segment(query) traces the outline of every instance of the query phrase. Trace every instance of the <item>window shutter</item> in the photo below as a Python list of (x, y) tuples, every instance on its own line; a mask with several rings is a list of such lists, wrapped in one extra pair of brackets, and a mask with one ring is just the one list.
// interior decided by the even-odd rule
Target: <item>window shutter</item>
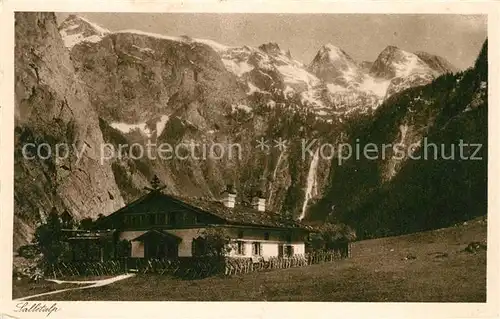
[(246, 247), (245, 242), (241, 242), (242, 244), (242, 255), (246, 255)]

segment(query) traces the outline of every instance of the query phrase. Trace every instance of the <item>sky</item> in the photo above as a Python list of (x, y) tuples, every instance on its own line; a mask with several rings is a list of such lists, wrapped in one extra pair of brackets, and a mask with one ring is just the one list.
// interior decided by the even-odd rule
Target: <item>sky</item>
[[(304, 63), (309, 64), (322, 45), (329, 43), (341, 48), (357, 61), (374, 61), (382, 50), (390, 44), (410, 52), (421, 51), (439, 55), (445, 58), (458, 68), (465, 69), (473, 64), (487, 35), (487, 17), (479, 15), (423, 14), (417, 15), (399, 14), (256, 14), (247, 13), (243, 14), (185, 13), (77, 13), (80, 15), (112, 31), (132, 29), (174, 36), (187, 35), (194, 38), (210, 39), (229, 46), (241, 46), (246, 45), (255, 47), (268, 42), (277, 42), (282, 50), (289, 50), (294, 58)], [(68, 13), (58, 13), (58, 19), (61, 23)]]

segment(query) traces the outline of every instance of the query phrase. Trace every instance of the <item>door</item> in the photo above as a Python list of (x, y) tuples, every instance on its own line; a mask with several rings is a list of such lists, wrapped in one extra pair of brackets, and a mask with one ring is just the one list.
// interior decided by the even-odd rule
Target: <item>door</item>
[(151, 240), (146, 240), (144, 244), (145, 254), (144, 253), (145, 258), (174, 258), (178, 257), (178, 243), (173, 241), (159, 241), (149, 239)]

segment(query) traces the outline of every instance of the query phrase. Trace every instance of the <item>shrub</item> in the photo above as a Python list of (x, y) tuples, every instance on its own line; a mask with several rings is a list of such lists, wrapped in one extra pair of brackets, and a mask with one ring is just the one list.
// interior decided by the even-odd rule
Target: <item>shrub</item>
[(210, 257), (223, 258), (231, 252), (232, 248), (231, 242), (231, 238), (225, 229), (221, 228), (211, 227), (206, 229), (202, 232), (202, 236), (205, 241), (205, 254)]
[(350, 226), (343, 224), (326, 223), (316, 227), (316, 231), (309, 236), (308, 245), (312, 250), (331, 250), (337, 248), (339, 243), (346, 242), (350, 242), (356, 240), (356, 233)]
[(68, 242), (64, 242), (63, 225), (56, 209), (54, 207), (48, 216), (46, 223), (42, 224), (35, 230), (34, 243), (38, 251), (42, 254), (42, 258), (41, 262), (44, 264), (54, 264), (62, 260), (67, 259), (70, 254)]
[(18, 248), (18, 255), (21, 257), (27, 258), (28, 259), (32, 259), (39, 255), (41, 253), (40, 252), (37, 246), (33, 244), (27, 244), (29, 245), (24, 245)]

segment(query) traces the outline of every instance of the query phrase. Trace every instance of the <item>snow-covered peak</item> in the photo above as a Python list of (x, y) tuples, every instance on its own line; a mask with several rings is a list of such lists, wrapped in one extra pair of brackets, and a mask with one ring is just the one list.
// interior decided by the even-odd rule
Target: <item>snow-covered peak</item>
[(259, 49), (268, 54), (278, 54), (282, 53), (282, 52), (278, 44), (273, 42), (268, 42), (270, 43), (266, 43), (259, 46)]
[(106, 35), (113, 34), (133, 34), (156, 38), (165, 40), (176, 41), (187, 43), (199, 43), (204, 44), (210, 47), (218, 53), (224, 52), (232, 48), (209, 39), (201, 39), (191, 38), (188, 36), (172, 36), (138, 30), (129, 29), (112, 32), (90, 21), (83, 17), (75, 15), (71, 15), (63, 21), (59, 27), (59, 31), (62, 37), (66, 47), (71, 48), (75, 45), (82, 42), (91, 42), (95, 43), (101, 41)]
[[(282, 51), (276, 43), (268, 43), (255, 48), (246, 46), (237, 48), (230, 48), (221, 53), (222, 60), (227, 69), (239, 77), (249, 77), (254, 79), (248, 79), (258, 88), (263, 90), (267, 89), (261, 85), (270, 85), (280, 79), (286, 84), (299, 85), (304, 89), (316, 85), (319, 81), (316, 76), (307, 71), (302, 63), (291, 58), (291, 54), (288, 54)], [(250, 75), (253, 70), (254, 72)]]
[(97, 42), (101, 41), (103, 37), (110, 33), (110, 31), (92, 22), (81, 16), (73, 15), (69, 15), (61, 24), (59, 27), (59, 31), (66, 47), (71, 48), (75, 45), (82, 42)]
[(387, 46), (379, 55), (371, 67), (370, 74), (374, 76), (389, 79), (397, 77), (407, 77), (414, 74), (430, 74), (434, 75), (436, 72), (432, 69), (421, 59), (415, 54), (401, 49), (395, 46)]
[[(376, 108), (386, 97), (407, 88), (428, 83), (447, 66), (445, 62), (437, 57), (422, 53), (411, 53), (390, 45), (384, 49), (373, 63), (367, 62), (358, 63), (342, 49), (330, 43), (323, 45), (319, 50), (309, 66), (293, 59), (291, 53), (281, 50), (278, 44), (272, 42), (263, 44), (258, 47), (232, 47), (221, 44), (209, 39), (199, 39), (186, 36), (174, 36), (134, 30), (124, 30), (112, 32), (93, 23), (82, 17), (71, 15), (63, 22), (59, 29), (67, 47), (71, 48), (81, 42), (99, 42), (110, 35), (114, 37), (125, 37), (133, 51), (128, 53), (126, 48), (121, 53), (138, 61), (143, 61), (139, 53), (145, 53), (145, 59), (155, 58), (155, 52), (160, 52), (154, 43), (166, 41), (182, 42), (182, 48), (188, 51), (200, 46), (211, 47), (216, 53), (212, 61), (216, 61), (218, 55), (226, 70), (234, 74), (241, 87), (247, 87), (246, 93), (249, 98), (269, 99), (270, 104), (274, 99), (300, 99), (305, 106), (315, 110), (319, 114), (328, 113), (343, 114), (361, 112)], [(119, 128), (126, 130), (138, 129), (147, 135), (153, 131), (144, 123), (127, 124), (113, 123)], [(193, 65), (197, 62), (189, 60)], [(150, 38), (146, 42), (144, 37)]]
[(360, 81), (362, 77), (362, 73), (357, 63), (342, 49), (331, 44), (326, 44), (322, 46), (309, 66), (309, 70), (322, 80), (326, 82), (344, 86), (349, 86), (351, 83)]
[(352, 61), (352, 58), (344, 51), (340, 48), (329, 43), (321, 47), (319, 51), (317, 56), (321, 59), (324, 60), (326, 59), (332, 62), (339, 60), (347, 60)]
[(458, 69), (443, 57), (421, 51), (416, 51), (418, 52), (414, 52), (417, 56), (433, 69), (441, 74), (448, 73), (454, 73), (458, 71)]

